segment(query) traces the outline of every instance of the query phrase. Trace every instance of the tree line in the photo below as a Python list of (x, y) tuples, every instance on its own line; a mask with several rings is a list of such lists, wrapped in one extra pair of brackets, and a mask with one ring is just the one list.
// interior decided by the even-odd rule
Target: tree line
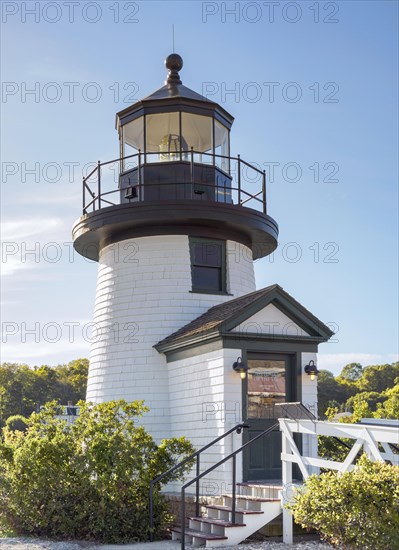
[(89, 361), (83, 358), (70, 361), (66, 364), (60, 364), (54, 367), (45, 365), (31, 367), (25, 364), (11, 363), (1, 363), (0, 368), (0, 427), (3, 427), (10, 416), (19, 415), (27, 417), (33, 412), (37, 411), (47, 402), (56, 401), (61, 405), (65, 405), (69, 402), (75, 404), (80, 400), (85, 399)]
[[(331, 415), (331, 411), (353, 413), (355, 418), (370, 417), (399, 418), (399, 362), (390, 364), (363, 366), (359, 363), (351, 363), (345, 366), (337, 377), (328, 370), (321, 370), (318, 377), (318, 401), (319, 417), (323, 419)], [(33, 412), (38, 411), (46, 402), (55, 401), (64, 406), (69, 402), (75, 403), (85, 399), (89, 361), (83, 357), (54, 367), (45, 365), (31, 367), (25, 364), (9, 363), (2, 363), (0, 367), (0, 427), (4, 426), (8, 417), (16, 415), (28, 416)]]
[(390, 364), (363, 366), (359, 363), (351, 363), (345, 366), (339, 375), (335, 376), (329, 370), (321, 370), (318, 377), (318, 411), (320, 419), (330, 418), (335, 414), (343, 412), (351, 413), (353, 422), (363, 418), (378, 418), (399, 419), (399, 362)]

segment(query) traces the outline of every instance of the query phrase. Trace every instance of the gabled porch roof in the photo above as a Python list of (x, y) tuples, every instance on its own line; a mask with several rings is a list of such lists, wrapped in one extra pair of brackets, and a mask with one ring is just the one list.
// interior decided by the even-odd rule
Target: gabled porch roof
[[(333, 331), (290, 295), (277, 283), (262, 289), (228, 301), (213, 307), (180, 329), (159, 342), (153, 347), (159, 352), (165, 353), (194, 345), (203, 344), (233, 334), (245, 339), (278, 340), (319, 343), (327, 341), (333, 335)], [(301, 329), (307, 335), (281, 335), (266, 333), (261, 334), (249, 331), (241, 332), (237, 327), (241, 324), (266, 308), (271, 304), (279, 310)]]

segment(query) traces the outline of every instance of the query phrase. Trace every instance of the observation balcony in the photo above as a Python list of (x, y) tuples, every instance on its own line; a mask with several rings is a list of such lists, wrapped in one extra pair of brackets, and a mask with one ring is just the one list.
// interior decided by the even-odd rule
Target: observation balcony
[(136, 237), (171, 234), (179, 234), (235, 240), (251, 248), (254, 259), (269, 255), (277, 247), (278, 225), (267, 213), (266, 188), (266, 173), (240, 158), (200, 151), (192, 149), (169, 152), (140, 152), (98, 164), (83, 180), (83, 214), (73, 227), (74, 247), (81, 255), (98, 261), (100, 249), (110, 243)]

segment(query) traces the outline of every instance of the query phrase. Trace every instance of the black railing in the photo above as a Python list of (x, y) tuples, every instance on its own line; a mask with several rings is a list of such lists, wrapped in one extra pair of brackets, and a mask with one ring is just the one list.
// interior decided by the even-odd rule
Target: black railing
[[(192, 148), (188, 151), (182, 151), (175, 153), (170, 153), (170, 160), (161, 160), (162, 164), (168, 164), (172, 162), (187, 162), (190, 166), (190, 177), (186, 184), (191, 185), (191, 199), (194, 194), (194, 185), (198, 183), (202, 186), (215, 189), (215, 184), (211, 184), (201, 181), (196, 181), (195, 166), (202, 165), (212, 167), (227, 175), (231, 180), (231, 185), (227, 189), (232, 192), (230, 203), (241, 206), (251, 201), (255, 201), (254, 207), (266, 214), (267, 210), (266, 203), (266, 173), (242, 159), (240, 155), (233, 157), (211, 153), (199, 152)], [(143, 196), (142, 189), (153, 185), (159, 186), (159, 183), (144, 182), (141, 168), (159, 161), (150, 161), (153, 155), (159, 156), (160, 152), (143, 152), (139, 150), (137, 153), (102, 163), (99, 161), (93, 170), (84, 178), (82, 187), (83, 195), (83, 214), (99, 210), (105, 207), (119, 205), (121, 188), (119, 184), (119, 177), (133, 169), (137, 169), (137, 184), (136, 182), (138, 201)], [(261, 190), (254, 192), (248, 190), (259, 180)], [(104, 175), (103, 170), (106, 166), (110, 168), (110, 173)], [(128, 160), (134, 164), (130, 167), (123, 169)], [(114, 176), (110, 181), (106, 176), (111, 176), (111, 170)], [(246, 182), (246, 190), (242, 182)], [(245, 179), (244, 169), (248, 178)], [(110, 165), (116, 165), (116, 169)]]
[[(198, 486), (199, 481), (208, 474), (227, 461), (232, 459), (232, 494), (231, 498), (232, 502), (231, 511), (231, 523), (235, 525), (236, 513), (236, 456), (245, 449), (261, 438), (268, 435), (280, 426), (278, 422), (273, 425), (262, 432), (237, 449), (203, 472), (184, 484), (181, 490), (181, 549), (185, 550), (185, 490), (194, 483)], [(196, 516), (199, 516), (199, 511), (196, 510)]]
[[(249, 426), (243, 422), (235, 426), (200, 449), (193, 453), (188, 457), (154, 479), (150, 482), (149, 503), (150, 525), (149, 540), (153, 540), (154, 523), (153, 504), (153, 492), (155, 484), (160, 482), (163, 479), (171, 474), (175, 471), (194, 459), (196, 459), (196, 475), (199, 476), (200, 472), (200, 454), (223, 439), (234, 431), (239, 434), (243, 428), (248, 428)], [(199, 478), (196, 487), (196, 515), (199, 515), (200, 506), (199, 495)]]

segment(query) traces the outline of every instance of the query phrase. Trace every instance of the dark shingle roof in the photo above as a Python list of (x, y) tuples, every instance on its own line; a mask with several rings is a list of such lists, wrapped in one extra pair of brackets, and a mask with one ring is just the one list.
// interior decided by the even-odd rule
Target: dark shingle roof
[(309, 311), (305, 308), (277, 284), (275, 284), (262, 289), (228, 301), (213, 307), (195, 319), (164, 339), (157, 343), (154, 347), (157, 349), (176, 341), (195, 336), (208, 334), (212, 332), (219, 331), (230, 321), (232, 321), (247, 309), (251, 309), (256, 302), (260, 302), (259, 309), (266, 306), (268, 302), (267, 297), (271, 300), (277, 295), (286, 299), (294, 308), (298, 310), (330, 336), (334, 333)]
[(198, 333), (203, 333), (217, 328), (245, 307), (250, 305), (276, 288), (277, 285), (273, 285), (235, 299), (233, 299), (213, 307), (200, 316), (160, 342), (158, 344), (163, 344), (180, 337), (192, 336)]

